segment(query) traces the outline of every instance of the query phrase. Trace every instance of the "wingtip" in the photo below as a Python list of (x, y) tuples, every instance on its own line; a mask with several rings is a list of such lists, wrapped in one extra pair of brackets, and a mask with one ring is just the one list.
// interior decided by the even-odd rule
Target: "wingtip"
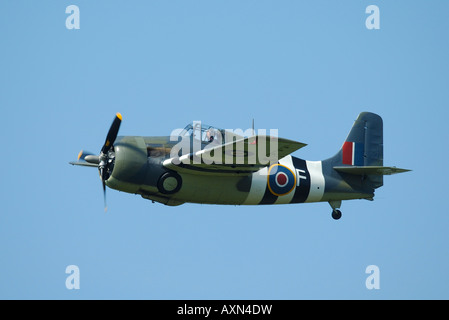
[(397, 170), (399, 174), (400, 173), (409, 172), (413, 170), (409, 169), (406, 169), (402, 168), (392, 167)]

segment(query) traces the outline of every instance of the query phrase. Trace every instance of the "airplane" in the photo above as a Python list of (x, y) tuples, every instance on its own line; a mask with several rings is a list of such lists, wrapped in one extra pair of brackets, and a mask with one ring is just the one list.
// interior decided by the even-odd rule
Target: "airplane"
[[(309, 161), (292, 156), (291, 153), (307, 145), (303, 143), (278, 137), (254, 133), (246, 137), (233, 131), (221, 129), (198, 122), (194, 122), (188, 125), (176, 135), (151, 137), (133, 136), (117, 136), (123, 116), (117, 112), (99, 155), (81, 151), (78, 156), (78, 160), (69, 164), (98, 168), (103, 190), (106, 211), (106, 187), (125, 192), (139, 195), (143, 198), (170, 206), (176, 206), (188, 203), (234, 205), (264, 205), (321, 202), (328, 202), (332, 209), (331, 217), (337, 221), (342, 215), (340, 210), (342, 201), (357, 199), (373, 200), (375, 190), (383, 185), (383, 176), (411, 171), (407, 169), (383, 166), (383, 121), (379, 115), (368, 112), (362, 112), (355, 121), (341, 148), (333, 157), (320, 161)], [(269, 157), (266, 153), (270, 149)]]

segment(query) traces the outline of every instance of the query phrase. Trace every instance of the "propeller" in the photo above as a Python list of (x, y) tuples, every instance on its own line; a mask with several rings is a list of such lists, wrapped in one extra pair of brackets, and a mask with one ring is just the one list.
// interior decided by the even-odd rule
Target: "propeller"
[(102, 181), (102, 185), (104, 198), (105, 213), (107, 211), (106, 196), (106, 182), (109, 178), (112, 172), (115, 159), (115, 150), (113, 149), (113, 145), (117, 137), (120, 126), (122, 119), (121, 113), (116, 113), (116, 115), (106, 137), (105, 143), (101, 149), (100, 155), (95, 155), (91, 153), (81, 150), (78, 155), (78, 161), (74, 162), (69, 162), (70, 164), (79, 166), (98, 167), (100, 177)]
[(115, 155), (111, 152), (110, 152), (114, 142), (115, 142), (120, 126), (122, 119), (121, 113), (117, 113), (115, 118), (110, 128), (103, 146), (98, 157), (91, 155), (86, 155), (85, 160), (92, 163), (97, 163), (98, 165), (99, 172), (102, 183), (104, 199), (105, 212), (107, 211), (106, 196), (106, 181), (109, 177), (110, 173), (108, 169), (109, 169), (109, 165), (114, 161)]

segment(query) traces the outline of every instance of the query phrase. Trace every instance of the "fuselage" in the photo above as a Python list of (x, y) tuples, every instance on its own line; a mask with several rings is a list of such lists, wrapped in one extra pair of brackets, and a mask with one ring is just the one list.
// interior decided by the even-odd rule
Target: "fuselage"
[(141, 195), (143, 198), (171, 206), (175, 206), (187, 203), (234, 205), (264, 205), (317, 202), (328, 202), (332, 209), (332, 219), (339, 220), (342, 215), (340, 210), (343, 200), (362, 199), (373, 200), (375, 190), (383, 186), (384, 176), (406, 172), (411, 170), (383, 165), (383, 121), (379, 115), (369, 112), (361, 112), (355, 121), (341, 147), (333, 156), (321, 161), (304, 160), (290, 155), (307, 145), (305, 143), (278, 137), (277, 130), (271, 130), (268, 136), (265, 130), (260, 130), (256, 135), (254, 129), (242, 130), (222, 129), (196, 121), (181, 129), (175, 129), (170, 136), (153, 137), (131, 136), (117, 137), (122, 117), (120, 113), (116, 114), (99, 155), (81, 151), (78, 155), (78, 161), (71, 161), (72, 165), (98, 168), (102, 183), (106, 210), (106, 186), (124, 192)]
[(118, 138), (114, 144), (115, 154), (115, 161), (113, 171), (106, 184), (111, 188), (130, 193), (138, 194), (147, 199), (170, 205), (177, 205), (187, 202), (207, 204), (250, 205), (299, 203), (355, 199), (372, 199), (374, 195), (374, 189), (364, 187), (363, 181), (346, 177), (332, 169), (332, 158), (322, 161), (307, 161), (289, 155), (272, 164), (251, 173), (246, 172), (230, 174), (204, 170), (179, 172), (172, 171), (163, 166), (163, 162), (170, 157), (170, 152), (175, 144), (169, 137), (143, 137), (127, 136)]

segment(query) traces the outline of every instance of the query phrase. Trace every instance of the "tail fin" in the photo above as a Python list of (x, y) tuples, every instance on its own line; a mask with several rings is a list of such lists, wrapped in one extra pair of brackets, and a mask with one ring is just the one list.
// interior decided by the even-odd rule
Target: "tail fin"
[(345, 165), (362, 166), (383, 166), (383, 122), (381, 117), (377, 114), (366, 112), (360, 113), (351, 130), (342, 147), (341, 164)]
[(376, 114), (362, 111), (359, 115), (343, 145), (339, 152), (331, 159), (333, 168), (334, 169), (345, 174), (364, 176), (363, 183), (366, 187), (375, 189), (383, 186), (383, 175), (404, 172), (409, 170), (392, 167), (383, 167), (383, 122), (381, 117)]

